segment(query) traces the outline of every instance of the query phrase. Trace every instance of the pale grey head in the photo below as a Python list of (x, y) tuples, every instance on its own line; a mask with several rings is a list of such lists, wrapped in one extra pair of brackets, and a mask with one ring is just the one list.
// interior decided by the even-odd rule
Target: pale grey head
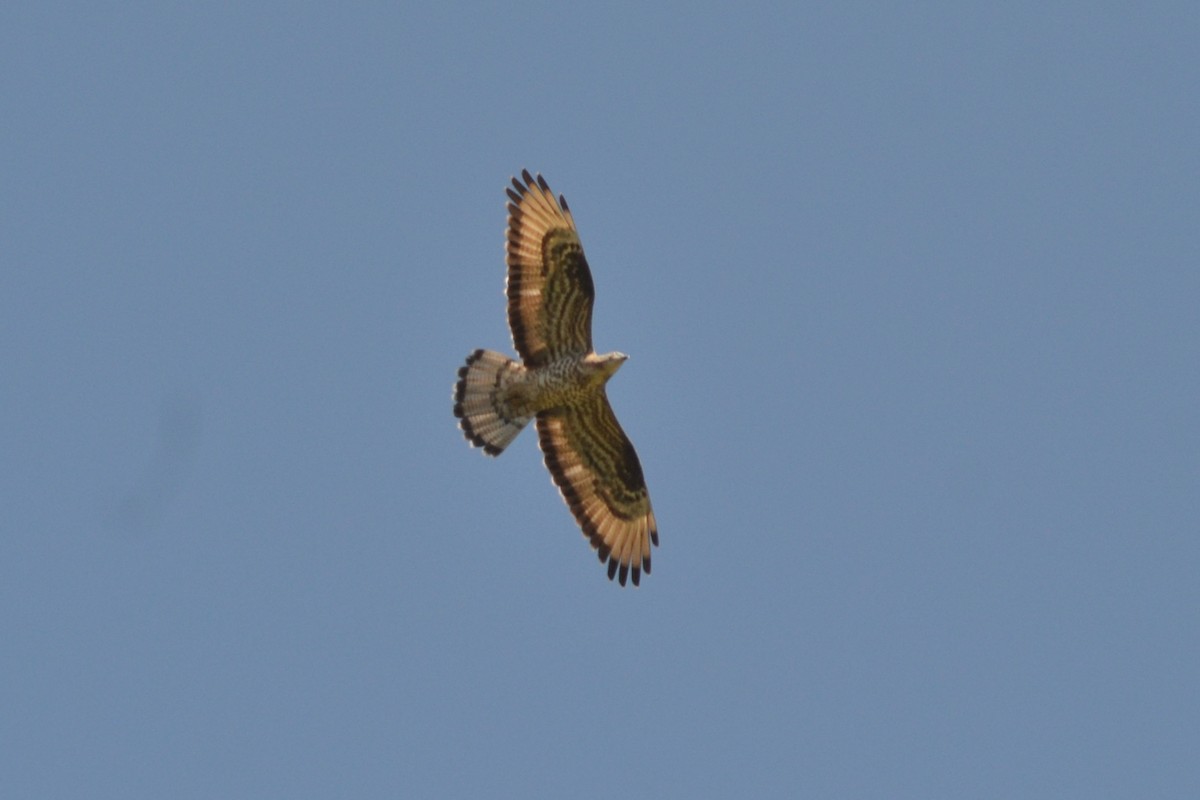
[(583, 366), (590, 379), (589, 383), (598, 380), (599, 383), (604, 383), (615, 374), (622, 364), (630, 357), (626, 354), (618, 352), (612, 352), (605, 354), (589, 354), (583, 360)]

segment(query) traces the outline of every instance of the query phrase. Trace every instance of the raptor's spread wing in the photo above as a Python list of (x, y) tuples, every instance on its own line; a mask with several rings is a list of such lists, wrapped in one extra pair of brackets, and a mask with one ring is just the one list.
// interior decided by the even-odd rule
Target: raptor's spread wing
[(556, 199), (541, 174), (535, 178), (523, 170), (523, 182), (513, 178), (513, 188), (508, 189), (507, 276), (508, 318), (515, 346), (527, 367), (538, 367), (565, 355), (581, 355), (592, 351), (591, 325), (594, 290), (591, 274), (565, 198)]
[(658, 546), (657, 528), (639, 460), (631, 443), (619, 425), (605, 394), (601, 389), (587, 404), (540, 413), (537, 418), (538, 434), (546, 465), (584, 533), (598, 552), (601, 562), (607, 562), (609, 578), (618, 575), (622, 586), (630, 573), (634, 584), (638, 586), (642, 572), (649, 574), (651, 567), (651, 544)]

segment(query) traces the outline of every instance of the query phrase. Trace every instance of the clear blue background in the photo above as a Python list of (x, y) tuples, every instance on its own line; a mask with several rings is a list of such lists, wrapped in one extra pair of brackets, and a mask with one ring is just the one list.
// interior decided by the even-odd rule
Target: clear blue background
[[(1200, 796), (1200, 13), (1194, 3), (683, 5), (541, 3), (485, 6), (8, 3), (0, 19), (0, 793), (9, 798), (647, 797), (1064, 798)], [(503, 299), (504, 185), (526, 166), (570, 199), (596, 279), (596, 347), (631, 353), (609, 394), (642, 459), (662, 531), (652, 574), (638, 591), (610, 584), (551, 484), (529, 432), (497, 461), (469, 448), (451, 418), (450, 386), (465, 354), (481, 346), (511, 351)]]

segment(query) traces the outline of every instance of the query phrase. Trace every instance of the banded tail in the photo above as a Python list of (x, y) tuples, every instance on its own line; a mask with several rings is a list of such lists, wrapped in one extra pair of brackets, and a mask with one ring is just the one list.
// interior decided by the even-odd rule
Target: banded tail
[(460, 419), (460, 427), (471, 445), (481, 447), (487, 455), (497, 456), (510, 444), (533, 417), (518, 415), (507, 401), (507, 388), (525, 374), (525, 368), (515, 361), (497, 352), (481, 349), (472, 352), (458, 372), (459, 379), (455, 387), (454, 415)]

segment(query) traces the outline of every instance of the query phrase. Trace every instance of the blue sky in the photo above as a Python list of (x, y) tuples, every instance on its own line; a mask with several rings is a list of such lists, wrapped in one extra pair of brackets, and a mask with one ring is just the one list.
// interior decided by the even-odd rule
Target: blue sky
[[(10, 4), (0, 11), (0, 664), (0, 794), (11, 797), (170, 798), (483, 797), (1195, 797), (1200, 790), (1200, 414), (1200, 107), (1196, 102), (1200, 16), (1193, 4), (674, 5), (282, 5)], [(662, 533), (652, 573), (638, 590), (611, 585), (552, 486), (530, 432), (494, 461), (467, 447), (450, 412), (454, 371), (476, 346), (511, 351), (502, 298), (505, 183), (527, 167), (569, 198), (596, 279), (596, 347), (630, 354), (609, 395), (641, 457)]]

